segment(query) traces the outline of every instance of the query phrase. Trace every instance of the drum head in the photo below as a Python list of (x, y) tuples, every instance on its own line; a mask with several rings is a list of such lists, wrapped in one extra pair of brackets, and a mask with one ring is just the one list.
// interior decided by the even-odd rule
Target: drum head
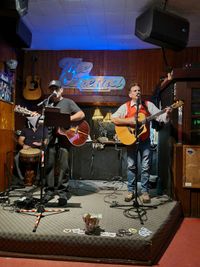
[(21, 157), (38, 157), (40, 154), (40, 149), (36, 148), (29, 148), (27, 149), (21, 149), (20, 152), (19, 151)]

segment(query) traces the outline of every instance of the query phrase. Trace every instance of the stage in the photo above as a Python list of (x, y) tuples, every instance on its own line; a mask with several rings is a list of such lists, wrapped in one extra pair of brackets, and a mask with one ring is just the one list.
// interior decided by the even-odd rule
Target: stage
[[(182, 220), (182, 211), (179, 203), (170, 199), (167, 195), (157, 197), (153, 191), (151, 192), (152, 198), (152, 203), (143, 207), (135, 208), (134, 202), (127, 203), (123, 201), (126, 191), (126, 184), (122, 181), (71, 180), (70, 184), (72, 195), (68, 201), (68, 205), (64, 208), (58, 207), (57, 200), (57, 196), (45, 206), (45, 211), (41, 213), (32, 211), (27, 213), (19, 212), (20, 208), (15, 205), (15, 200), (34, 199), (40, 199), (40, 188), (28, 187), (8, 192), (8, 199), (1, 200), (0, 211), (0, 256), (11, 256), (67, 260), (89, 261), (111, 263), (139, 264), (148, 265), (155, 264), (165, 250), (179, 226)], [(85, 225), (83, 217), (86, 214), (94, 215), (101, 218), (99, 224), (95, 232), (91, 234), (85, 233)], [(40, 218), (37, 228), (33, 231), (39, 217)], [(139, 197), (137, 202), (141, 205)], [(52, 208), (55, 212), (51, 212)]]

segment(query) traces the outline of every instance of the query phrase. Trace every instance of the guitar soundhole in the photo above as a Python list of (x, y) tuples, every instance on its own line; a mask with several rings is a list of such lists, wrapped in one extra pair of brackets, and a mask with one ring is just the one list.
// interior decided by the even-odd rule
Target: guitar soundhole
[(30, 86), (31, 84), (30, 89), (31, 90), (36, 90), (34, 89), (38, 88), (38, 82), (36, 81), (31, 81)]

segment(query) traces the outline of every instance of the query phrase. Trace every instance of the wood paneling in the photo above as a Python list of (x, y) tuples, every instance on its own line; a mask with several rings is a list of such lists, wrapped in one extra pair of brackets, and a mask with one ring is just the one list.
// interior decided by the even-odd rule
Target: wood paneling
[[(103, 105), (112, 101), (115, 106), (120, 104), (117, 100), (115, 104), (115, 97), (121, 97), (119, 96), (127, 97), (128, 90), (131, 82), (135, 81), (140, 83), (142, 87), (142, 94), (151, 96), (156, 86), (159, 82), (159, 80), (163, 73), (166, 73), (166, 64), (174, 68), (182, 68), (186, 63), (199, 62), (200, 58), (200, 48), (187, 48), (180, 52), (176, 52), (169, 50), (165, 50), (165, 54), (167, 61), (166, 63), (161, 49), (142, 50), (120, 51), (73, 51), (69, 50), (55, 51), (25, 51), (24, 64), (23, 85), (18, 89), (22, 91), (25, 86), (26, 77), (31, 74), (32, 64), (31, 56), (35, 55), (38, 59), (35, 65), (35, 74), (41, 78), (41, 88), (43, 92), (43, 97), (49, 94), (48, 85), (52, 79), (58, 79), (62, 70), (59, 66), (59, 60), (65, 57), (81, 58), (85, 61), (92, 62), (93, 66), (90, 75), (99, 76), (105, 75), (106, 76), (123, 76), (126, 81), (126, 86), (122, 91), (116, 90), (102, 93), (80, 92), (77, 88), (69, 89), (65, 89), (65, 96), (72, 98), (76, 95), (76, 100), (80, 103), (84, 104), (85, 99), (90, 99), (89, 104), (95, 104), (96, 98), (98, 103), (99, 101), (98, 96), (103, 96)], [(122, 98), (121, 104), (125, 100)]]
[(199, 206), (200, 200), (200, 194), (199, 189), (187, 188), (183, 187), (183, 183), (184, 177), (183, 171), (185, 167), (183, 165), (183, 154), (184, 150), (182, 145), (176, 145), (178, 144), (174, 145), (173, 168), (173, 172), (174, 192), (174, 196), (176, 200), (180, 201), (182, 206), (184, 215), (188, 217), (188, 216), (195, 217), (200, 217), (200, 204)]
[(14, 120), (13, 109), (13, 105), (0, 100), (0, 191), (4, 191), (8, 186), (9, 181), (11, 177), (9, 176), (12, 172), (13, 159), (14, 141)]
[(191, 206), (190, 199), (190, 195), (191, 191), (188, 189), (183, 188), (183, 149), (182, 145), (174, 145), (173, 165), (173, 172), (174, 192), (174, 196), (176, 200), (180, 201), (182, 206), (184, 215), (186, 216), (190, 216), (191, 215), (190, 204)]
[(61, 69), (58, 64), (60, 59), (67, 57), (81, 58), (85, 61), (93, 62), (93, 68), (91, 71), (90, 75), (99, 76), (103, 75), (108, 76), (123, 76), (126, 81), (126, 85), (123, 91), (115, 90), (109, 92), (101, 93), (80, 92), (78, 89), (65, 89), (65, 95), (69, 97), (76, 95), (79, 96), (78, 103), (83, 103), (82, 96), (86, 97), (87, 96), (91, 98), (90, 103), (94, 103), (93, 97), (100, 96), (105, 97), (103, 102), (107, 103), (107, 97), (112, 97), (112, 102), (115, 103), (115, 96), (119, 97), (120, 96), (127, 97), (128, 90), (131, 82), (136, 81), (142, 85), (144, 95), (150, 95), (153, 91), (156, 84), (159, 80), (160, 74), (163, 70), (163, 63), (161, 51), (162, 50), (157, 49), (149, 51), (145, 50), (131, 51), (25, 51), (25, 59), (23, 80), (25, 81), (27, 76), (30, 75), (32, 65), (31, 58), (33, 54), (38, 58), (38, 62), (35, 65), (35, 74), (41, 76), (41, 86), (44, 95), (49, 95), (48, 87), (49, 81), (53, 79), (58, 79), (61, 73)]
[[(13, 163), (13, 153), (14, 135), (13, 137), (14, 129), (14, 119), (13, 104), (11, 103), (5, 102), (2, 100), (0, 100), (0, 191), (4, 191), (8, 187), (9, 181), (11, 178), (12, 169)], [(1, 62), (3, 66), (6, 61), (10, 59), (16, 59), (16, 51), (9, 44), (4, 41), (0, 39), (0, 62)]]

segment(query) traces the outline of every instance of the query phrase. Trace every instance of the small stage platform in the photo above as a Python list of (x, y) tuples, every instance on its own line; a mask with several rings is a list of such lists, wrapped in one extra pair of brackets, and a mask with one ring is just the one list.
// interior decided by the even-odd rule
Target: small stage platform
[[(11, 256), (52, 259), (101, 262), (107, 263), (136, 264), (151, 265), (157, 262), (171, 240), (182, 220), (182, 211), (179, 203), (170, 199), (166, 196), (153, 196), (151, 204), (147, 207), (142, 208), (140, 219), (138, 213), (133, 204), (124, 202), (124, 196), (126, 192), (126, 184), (121, 181), (101, 181), (87, 180), (73, 181), (70, 181), (72, 196), (69, 200), (66, 208), (62, 209), (63, 212), (43, 212), (35, 232), (33, 230), (37, 220), (38, 212), (19, 213), (19, 208), (13, 204), (18, 199), (28, 199), (32, 196), (38, 200), (40, 197), (40, 188), (27, 188), (10, 191), (8, 200), (4, 203), (1, 200), (0, 211), (0, 256)], [(85, 224), (82, 217), (86, 213), (102, 215), (97, 230), (94, 234), (85, 234)], [(59, 210), (56, 197), (46, 205), (45, 210), (52, 209)]]

